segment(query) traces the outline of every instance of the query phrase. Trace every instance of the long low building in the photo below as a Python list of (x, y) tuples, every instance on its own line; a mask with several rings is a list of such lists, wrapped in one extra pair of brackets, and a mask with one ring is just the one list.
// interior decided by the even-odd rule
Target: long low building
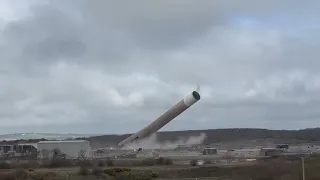
[(35, 143), (18, 143), (14, 144), (4, 144), (0, 145), (0, 154), (3, 154), (14, 153), (14, 155), (25, 154), (29, 154), (37, 151), (37, 144)]
[(59, 149), (66, 159), (76, 159), (81, 156), (83, 156), (86, 158), (91, 158), (91, 151), (90, 142), (85, 140), (67, 140), (65, 141), (41, 141), (37, 143), (37, 149), (39, 153), (39, 157), (40, 159), (44, 158), (48, 158), (52, 157), (53, 153), (52, 153), (54, 149)]

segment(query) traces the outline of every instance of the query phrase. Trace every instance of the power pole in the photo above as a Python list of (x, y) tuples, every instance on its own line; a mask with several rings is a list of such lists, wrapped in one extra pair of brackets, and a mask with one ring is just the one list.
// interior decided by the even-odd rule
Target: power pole
[(302, 166), (302, 179), (305, 180), (305, 170), (304, 157), (301, 158)]

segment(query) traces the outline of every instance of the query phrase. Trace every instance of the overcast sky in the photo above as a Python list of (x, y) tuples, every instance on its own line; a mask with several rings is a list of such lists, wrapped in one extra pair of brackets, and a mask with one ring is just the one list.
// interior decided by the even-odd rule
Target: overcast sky
[(161, 130), (175, 130), (244, 127), (252, 127), (278, 129), (295, 129), (320, 126), (320, 1), (312, 0), (301, 1), (277, 0), (262, 1), (252, 0), (231, 1), (219, 0), (137, 0), (133, 1), (85, 0), (0, 0), (0, 134), (18, 132), (98, 133), (123, 133), (136, 131), (156, 118), (196, 88), (200, 83), (202, 100)]

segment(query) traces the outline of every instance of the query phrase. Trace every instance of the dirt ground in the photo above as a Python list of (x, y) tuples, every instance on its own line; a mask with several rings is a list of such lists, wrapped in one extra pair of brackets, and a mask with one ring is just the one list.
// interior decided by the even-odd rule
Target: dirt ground
[[(197, 178), (199, 180), (207, 180), (211, 179), (218, 180), (229, 180), (225, 178), (211, 177), (201, 177), (204, 176), (210, 176), (211, 171), (217, 167), (213, 166), (190, 167), (168, 166), (154, 166), (150, 167), (146, 166), (147, 167), (130, 167), (132, 172), (144, 172), (153, 173), (157, 174), (158, 178), (156, 179), (167, 180), (189, 180)], [(27, 170), (29, 174), (29, 179), (34, 180), (83, 180), (81, 179), (88, 180), (98, 180), (105, 179), (98, 176), (92, 174), (93, 169), (89, 169), (90, 172), (86, 175), (79, 174), (81, 168), (77, 167), (73, 167), (69, 168), (47, 168)], [(16, 173), (16, 169), (9, 169), (11, 170), (6, 170), (1, 173)], [(103, 170), (108, 169), (112, 169), (116, 168), (121, 169), (125, 167), (113, 167), (111, 168), (102, 168)], [(202, 173), (199, 171), (208, 172), (206, 173)], [(1, 180), (1, 175), (0, 178)]]
[[(0, 171), (0, 174), (10, 172), (21, 177), (26, 177), (26, 173), (29, 180), (97, 180), (110, 180), (108, 179), (119, 180), (118, 176), (125, 174), (127, 175), (131, 173), (135, 178), (119, 178), (122, 180), (151, 180), (157, 178), (163, 180), (189, 180), (194, 179), (203, 180), (207, 180), (211, 179), (216, 180), (264, 180), (268, 179), (281, 180), (301, 180), (301, 157), (293, 158), (279, 157), (270, 159), (262, 160), (254, 164), (245, 165), (219, 166), (214, 164), (202, 165), (195, 165), (189, 164), (189, 166), (165, 165), (137, 166), (122, 167), (110, 166), (99, 167), (95, 166), (79, 167), (59, 168), (23, 169), (12, 169)], [(320, 156), (312, 156), (310, 157), (305, 157), (306, 176), (308, 180), (319, 180), (320, 178), (319, 170), (320, 166)], [(145, 178), (137, 178), (137, 176), (143, 174)], [(17, 180), (15, 179), (11, 179), (5, 178), (8, 180)], [(27, 178), (19, 178), (23, 180)], [(0, 180), (3, 179), (0, 175)]]

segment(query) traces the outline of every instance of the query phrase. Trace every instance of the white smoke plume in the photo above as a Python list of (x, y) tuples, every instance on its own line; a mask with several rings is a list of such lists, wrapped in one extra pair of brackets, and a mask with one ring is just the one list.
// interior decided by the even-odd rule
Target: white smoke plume
[(161, 143), (157, 142), (157, 139), (156, 134), (152, 134), (152, 135), (146, 138), (139, 141), (136, 141), (126, 145), (122, 148), (127, 149), (136, 149), (140, 148), (147, 149), (173, 149), (177, 147), (179, 145), (193, 145), (202, 144), (206, 137), (207, 137), (205, 133), (202, 133), (198, 136), (190, 136), (187, 138), (180, 138), (179, 140), (175, 141), (167, 141), (163, 143)]
[(197, 86), (196, 90), (199, 94), (200, 92), (200, 85), (198, 83)]

